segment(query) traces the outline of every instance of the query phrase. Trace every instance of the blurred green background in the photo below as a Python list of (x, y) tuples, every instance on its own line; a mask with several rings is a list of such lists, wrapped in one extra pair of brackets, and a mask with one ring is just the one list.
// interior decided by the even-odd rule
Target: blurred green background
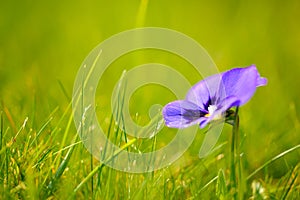
[[(299, 131), (300, 63), (300, 28), (299, 24), (300, 16), (300, 1), (296, 0), (282, 1), (261, 1), (257, 0), (245, 1), (185, 1), (181, 0), (169, 1), (149, 0), (89, 1), (41, 1), (28, 0), (24, 1), (2, 1), (0, 7), (0, 100), (11, 112), (18, 127), (27, 115), (33, 126), (39, 127), (56, 106), (65, 107), (69, 102), (58, 85), (58, 80), (63, 84), (69, 96), (71, 96), (73, 84), (77, 71), (84, 59), (94, 47), (107, 38), (122, 31), (138, 27), (149, 26), (168, 28), (179, 31), (193, 38), (206, 49), (221, 71), (237, 66), (256, 64), (261, 75), (268, 78), (268, 86), (258, 89), (253, 99), (241, 109), (241, 129), (247, 136), (243, 145), (249, 172), (259, 166), (266, 160), (287, 149), (300, 143)], [(278, 176), (286, 170), (286, 164), (293, 165), (299, 162), (299, 152), (294, 152), (282, 160), (274, 163), (273, 174)], [(193, 85), (202, 78), (197, 75), (193, 75), (192, 70), (171, 58), (168, 64), (183, 72)], [(164, 96), (164, 92), (157, 88), (152, 90), (148, 88), (146, 95), (151, 96), (151, 100), (164, 104), (175, 99), (172, 95)], [(123, 67), (119, 61), (120, 67), (115, 62), (115, 67), (108, 72), (103, 84), (112, 88), (122, 71)], [(160, 53), (145, 53), (140, 64), (146, 62), (158, 62), (166, 58), (160, 58)], [(109, 106), (109, 89), (99, 93), (98, 101)], [(142, 101), (138, 100), (136, 104), (134, 112), (144, 113)], [(143, 99), (145, 92), (139, 91), (136, 95), (137, 99)], [(139, 57), (138, 53), (130, 59), (131, 65), (136, 64), (134, 60)], [(34, 105), (36, 111), (34, 119), (30, 118)], [(224, 135), (223, 142), (229, 136)]]

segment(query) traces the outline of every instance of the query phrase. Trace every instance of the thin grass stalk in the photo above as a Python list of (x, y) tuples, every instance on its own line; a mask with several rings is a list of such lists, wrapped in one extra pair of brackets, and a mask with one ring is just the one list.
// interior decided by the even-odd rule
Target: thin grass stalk
[[(71, 157), (74, 150), (77, 145), (75, 145), (70, 147), (66, 155), (60, 164), (54, 176), (47, 187), (51, 192), (54, 188), (54, 186), (58, 179), (60, 179), (61, 176), (65, 170), (69, 162)], [(77, 137), (78, 139), (78, 135), (75, 135), (72, 141), (72, 143), (76, 143)]]
[(148, 1), (150, 0), (141, 0), (140, 3), (136, 19), (136, 25), (137, 27), (141, 27), (144, 26), (145, 22), (146, 12), (147, 14)]
[(287, 199), (288, 196), (290, 192), (293, 187), (293, 186), (296, 181), (298, 177), (298, 174), (297, 169), (298, 171), (297, 167), (298, 169), (297, 165), (293, 170), (292, 169), (288, 179), (287, 180), (286, 184), (284, 188), (286, 188), (283, 193), (280, 199), (282, 200)]
[(3, 113), (1, 110), (0, 115), (0, 151), (2, 148), (3, 134), (3, 129), (4, 127), (3, 122), (4, 124), (3, 117)]
[[(91, 178), (103, 167), (105, 166), (105, 164), (102, 164), (98, 165), (98, 166), (94, 168), (94, 170), (89, 173), (88, 176), (87, 176), (82, 180), (80, 184), (78, 184), (76, 188), (73, 191), (73, 195), (75, 195), (78, 190)], [(138, 139), (134, 138), (133, 139), (129, 141), (129, 142), (125, 144), (110, 157), (105, 161), (102, 163), (107, 163), (111, 161), (111, 160), (125, 149), (129, 147), (130, 145), (134, 144), (137, 140)]]
[(266, 162), (261, 166), (254, 171), (249, 175), (248, 175), (246, 179), (247, 181), (249, 180), (256, 174), (270, 164), (275, 161), (289, 153), (290, 153), (300, 148), (300, 144), (297, 145), (277, 155)]
[(238, 115), (239, 107), (236, 107), (235, 115), (234, 117), (234, 121), (232, 129), (231, 148), (231, 158), (230, 156), (231, 162), (231, 174), (230, 176), (231, 190), (233, 190), (233, 199), (236, 200), (238, 196), (237, 193), (237, 184), (236, 169), (236, 165), (235, 167), (236, 161), (236, 155), (237, 151), (238, 143), (239, 125), (239, 117)]
[[(1, 110), (0, 115), (0, 152), (1, 152), (2, 147), (3, 135), (3, 113)], [(2, 158), (1, 153), (0, 153), (0, 183), (2, 184), (4, 180), (4, 172), (3, 174), (4, 163), (1, 162), (2, 160), (3, 162)], [(3, 187), (4, 189), (4, 185), (3, 183)]]

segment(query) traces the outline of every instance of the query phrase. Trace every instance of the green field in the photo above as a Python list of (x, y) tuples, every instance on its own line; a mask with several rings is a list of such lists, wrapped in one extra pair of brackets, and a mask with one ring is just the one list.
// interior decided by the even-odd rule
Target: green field
[[(171, 29), (184, 33), (195, 40), (206, 49), (220, 71), (228, 70), (234, 67), (256, 64), (260, 74), (268, 79), (267, 86), (259, 88), (253, 98), (239, 110), (240, 120), (240, 137), (238, 148), (240, 153), (238, 171), (238, 189), (236, 199), (300, 199), (300, 134), (300, 92), (299, 88), (300, 62), (300, 0), (277, 1), (216, 1), (183, 1), (179, 0), (169, 1), (148, 0), (116, 1), (27, 1), (2, 1), (0, 5), (0, 179), (0, 199), (230, 199), (234, 198), (234, 191), (230, 182), (230, 150), (231, 126), (226, 124), (218, 141), (218, 149), (202, 160), (198, 156), (199, 148), (207, 129), (199, 129), (192, 145), (182, 157), (167, 167), (153, 172), (137, 174), (124, 173), (107, 167), (92, 157), (77, 137), (77, 132), (73, 122), (71, 101), (74, 81), (81, 64), (91, 50), (101, 42), (113, 35), (126, 30), (143, 27), (159, 27)], [(162, 63), (176, 69), (193, 84), (204, 78), (195, 72), (194, 68), (181, 58), (170, 53), (148, 49), (132, 52), (117, 59), (104, 74), (97, 89), (96, 102), (99, 107), (97, 115), (101, 125), (112, 141), (117, 144), (123, 142), (124, 134), (111, 119), (112, 111), (110, 105), (111, 93), (124, 69), (129, 70), (138, 65), (145, 63)], [(164, 104), (175, 100), (175, 96), (165, 88), (154, 85), (147, 85), (137, 90), (130, 101), (130, 113), (137, 123), (144, 125), (148, 120), (148, 110), (152, 104)], [(177, 130), (164, 127), (157, 137), (134, 142), (130, 151), (147, 152), (154, 148), (160, 148), (169, 142)]]

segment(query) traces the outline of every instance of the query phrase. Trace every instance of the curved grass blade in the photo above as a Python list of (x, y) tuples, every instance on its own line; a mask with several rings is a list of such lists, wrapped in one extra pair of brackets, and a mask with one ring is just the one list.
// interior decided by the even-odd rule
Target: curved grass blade
[(300, 144), (297, 145), (281, 153), (269, 160), (261, 166), (258, 168), (247, 177), (246, 180), (248, 180), (254, 176), (254, 175), (267, 166), (273, 162), (289, 153), (293, 152), (294, 151), (299, 148), (300, 148)]

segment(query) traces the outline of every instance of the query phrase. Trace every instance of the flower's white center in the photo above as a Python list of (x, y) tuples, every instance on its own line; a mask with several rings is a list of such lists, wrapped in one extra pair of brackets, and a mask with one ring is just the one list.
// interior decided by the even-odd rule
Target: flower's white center
[[(209, 105), (208, 108), (208, 114), (205, 115), (205, 117), (209, 117), (213, 115), (217, 109), (217, 106), (215, 105)], [(216, 115), (213, 117), (213, 120), (221, 119), (222, 117), (221, 113)]]
[(216, 111), (217, 107), (216, 105), (211, 105), (208, 107), (209, 115), (211, 115)]

